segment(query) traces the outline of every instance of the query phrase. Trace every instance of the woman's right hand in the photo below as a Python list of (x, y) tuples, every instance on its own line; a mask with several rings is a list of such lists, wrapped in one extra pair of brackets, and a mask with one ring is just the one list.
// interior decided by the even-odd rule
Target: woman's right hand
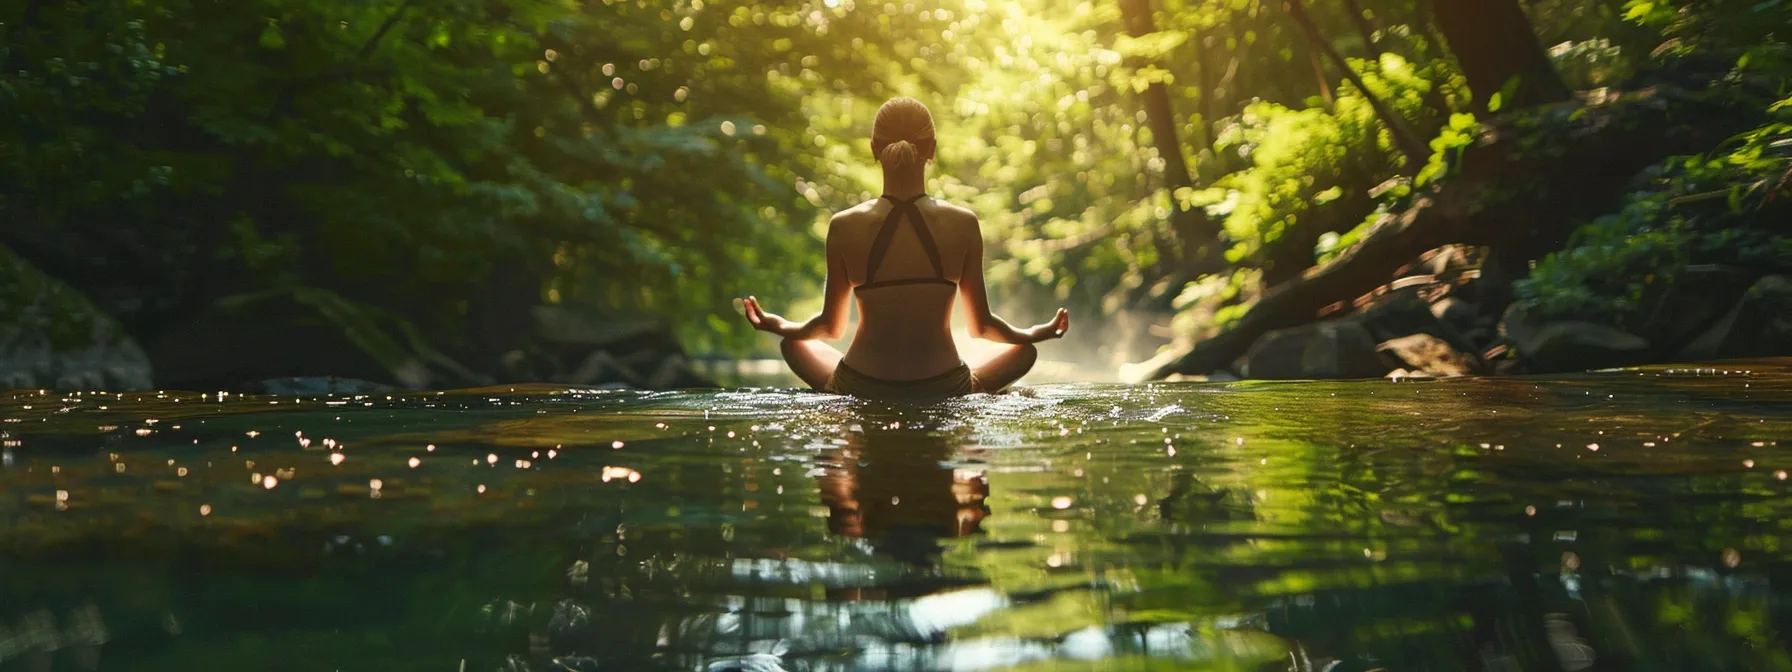
[(1027, 332), (1031, 342), (1036, 343), (1062, 337), (1068, 330), (1070, 323), (1067, 309), (1060, 308), (1052, 320), (1031, 328)]
[(784, 336), (789, 329), (789, 321), (775, 314), (765, 312), (754, 297), (750, 296), (743, 300), (743, 306), (746, 318), (754, 329)]

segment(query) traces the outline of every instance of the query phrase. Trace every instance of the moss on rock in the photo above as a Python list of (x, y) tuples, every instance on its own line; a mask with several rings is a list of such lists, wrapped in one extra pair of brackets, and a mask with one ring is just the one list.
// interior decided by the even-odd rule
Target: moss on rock
[(152, 386), (150, 362), (144, 352), (111, 318), (80, 293), (48, 275), (4, 246), (0, 246), (0, 388), (119, 389), (142, 389)]

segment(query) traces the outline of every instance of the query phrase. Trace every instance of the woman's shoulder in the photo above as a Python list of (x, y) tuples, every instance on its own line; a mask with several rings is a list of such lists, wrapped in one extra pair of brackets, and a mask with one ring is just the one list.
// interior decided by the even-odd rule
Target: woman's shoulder
[(838, 222), (872, 218), (876, 216), (876, 207), (881, 199), (871, 199), (835, 212), (832, 217), (833, 222)]
[(941, 199), (931, 199), (935, 212), (945, 215), (955, 221), (961, 223), (974, 224), (978, 221), (974, 212), (964, 206)]
[[(950, 225), (977, 227), (978, 219), (974, 212), (963, 206), (940, 199), (928, 199), (921, 209), (935, 225)], [(835, 212), (831, 217), (830, 224), (836, 226), (862, 223), (874, 227), (882, 223), (888, 213), (887, 209), (880, 207), (885, 200), (877, 197)]]

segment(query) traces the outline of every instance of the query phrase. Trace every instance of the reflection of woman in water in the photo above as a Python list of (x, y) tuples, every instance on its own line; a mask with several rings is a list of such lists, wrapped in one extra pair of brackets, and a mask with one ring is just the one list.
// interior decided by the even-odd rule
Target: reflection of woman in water
[[(797, 375), (815, 389), (875, 399), (924, 401), (1002, 389), (1022, 377), (1038, 359), (1034, 343), (1063, 336), (1069, 325), (1068, 312), (1061, 308), (1051, 321), (1029, 328), (1015, 328), (991, 312), (983, 278), (983, 243), (977, 218), (970, 210), (925, 196), (925, 163), (933, 159), (936, 147), (932, 119), (926, 106), (910, 98), (896, 98), (882, 105), (875, 122), (870, 146), (884, 169), (884, 196), (834, 215), (826, 237), (827, 272), (822, 312), (806, 322), (794, 322), (764, 311), (755, 298), (745, 299), (745, 315), (755, 328), (781, 336), (783, 356)], [(956, 297), (963, 297), (969, 334), (1010, 346), (972, 367), (960, 357), (950, 333), (950, 312)], [(848, 321), (848, 294), (858, 297), (860, 325), (846, 354), (816, 339), (840, 337)]]
[(953, 458), (954, 444), (944, 437), (923, 430), (903, 427), (900, 423), (881, 423), (868, 418), (860, 424), (863, 432), (847, 434), (848, 443), (829, 454), (825, 474), (817, 479), (822, 501), (829, 510), (829, 528), (832, 533), (869, 540), (882, 552), (910, 564), (926, 564), (940, 549), (935, 539), (960, 537), (977, 533), (988, 512), (984, 502), (990, 492), (985, 475), (979, 472), (956, 469), (944, 463)]

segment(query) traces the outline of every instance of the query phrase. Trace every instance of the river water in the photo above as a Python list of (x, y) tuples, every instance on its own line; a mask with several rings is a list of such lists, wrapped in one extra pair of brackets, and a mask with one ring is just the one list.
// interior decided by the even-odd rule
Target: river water
[(1659, 670), (1792, 669), (1792, 480), (1792, 360), (1616, 371), (1564, 377), (1403, 381), (1122, 385), (1055, 384), (928, 407), (892, 407), (785, 389), (649, 392), (528, 387), (313, 399), (177, 394), (0, 393), (0, 669), (496, 670), (773, 669)]

